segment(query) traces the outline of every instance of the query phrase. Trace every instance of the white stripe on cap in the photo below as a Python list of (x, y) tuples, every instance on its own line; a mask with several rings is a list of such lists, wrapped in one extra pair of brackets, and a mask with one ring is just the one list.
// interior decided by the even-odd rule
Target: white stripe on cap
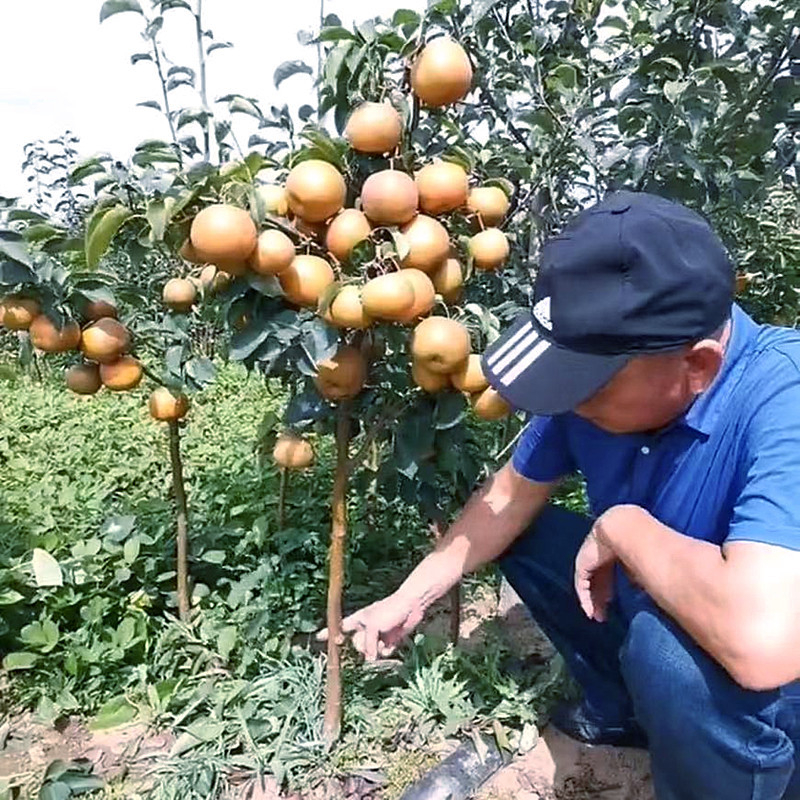
[(533, 330), (520, 341), (498, 362), (491, 367), (498, 376), (515, 361), (520, 355), (524, 353), (540, 338), (537, 330)]
[(507, 386), (511, 383), (532, 364), (550, 347), (550, 343), (543, 340), (538, 343), (528, 354), (523, 357), (500, 379), (502, 384)]
[(490, 367), (511, 348), (518, 341), (532, 329), (532, 322), (529, 321), (525, 324), (506, 342), (487, 358), (487, 363)]

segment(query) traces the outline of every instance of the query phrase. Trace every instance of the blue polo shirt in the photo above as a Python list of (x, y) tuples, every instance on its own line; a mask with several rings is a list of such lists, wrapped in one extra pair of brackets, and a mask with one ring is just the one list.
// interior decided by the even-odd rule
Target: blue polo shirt
[[(518, 473), (534, 481), (549, 482), (576, 472), (583, 473), (593, 517), (618, 504), (636, 504), (646, 509), (661, 522), (686, 535), (718, 544), (728, 541), (754, 541), (800, 550), (800, 331), (757, 324), (736, 305), (732, 311), (732, 333), (720, 373), (708, 391), (699, 397), (683, 416), (657, 434), (610, 434), (572, 413), (532, 418), (514, 453), (513, 464)], [(631, 586), (620, 586), (621, 594), (629, 593)]]

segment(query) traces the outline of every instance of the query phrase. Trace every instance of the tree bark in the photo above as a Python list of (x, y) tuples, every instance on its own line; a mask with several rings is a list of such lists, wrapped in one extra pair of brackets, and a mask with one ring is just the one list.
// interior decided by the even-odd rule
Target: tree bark
[(342, 633), (341, 629), (342, 613), (342, 602), (345, 568), (345, 551), (347, 528), (347, 488), (350, 471), (350, 462), (348, 457), (350, 434), (349, 403), (342, 403), (337, 410), (336, 439), (336, 466), (332, 498), (332, 521), (329, 557), (329, 579), (327, 613), (327, 628), (328, 632), (326, 697), (324, 721), (324, 738), (329, 745), (337, 740), (341, 729), (342, 709), (341, 657)]
[(176, 565), (177, 579), (177, 597), (179, 616), (182, 621), (188, 621), (190, 612), (190, 602), (188, 564), (188, 518), (187, 505), (180, 448), (180, 433), (178, 422), (173, 420), (169, 422), (169, 437), (174, 496), (176, 507), (176, 525), (177, 559)]

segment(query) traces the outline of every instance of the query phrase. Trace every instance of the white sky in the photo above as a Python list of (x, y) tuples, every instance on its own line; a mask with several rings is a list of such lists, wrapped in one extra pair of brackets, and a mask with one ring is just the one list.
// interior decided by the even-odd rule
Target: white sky
[[(137, 143), (147, 138), (170, 138), (164, 117), (155, 110), (137, 107), (135, 103), (162, 97), (154, 67), (147, 62), (131, 65), (130, 54), (148, 49), (140, 36), (142, 17), (133, 13), (122, 13), (98, 23), (102, 0), (0, 0), (0, 29), (4, 33), (0, 56), (0, 195), (21, 196), (26, 190), (20, 167), (26, 141), (55, 138), (69, 128), (81, 138), (79, 149), (84, 157), (104, 150), (125, 161)], [(204, 0), (204, 27), (212, 29), (216, 41), (231, 41), (235, 47), (213, 52), (208, 61), (209, 99), (235, 92), (258, 99), (263, 107), (288, 103), (295, 109), (312, 95), (310, 76), (300, 74), (286, 80), (276, 92), (272, 76), (277, 65), (286, 60), (301, 59), (315, 67), (316, 47), (302, 47), (295, 36), (298, 30), (318, 27), (320, 0)], [(399, 7), (423, 11), (427, 0), (324, 0), (325, 13), (336, 13), (346, 25), (374, 16), (389, 16)], [(188, 34), (188, 11), (169, 11), (161, 39), (174, 63), (196, 67), (195, 42)], [(150, 6), (149, 0), (140, 0), (143, 9)], [(246, 146), (249, 127), (241, 146)]]

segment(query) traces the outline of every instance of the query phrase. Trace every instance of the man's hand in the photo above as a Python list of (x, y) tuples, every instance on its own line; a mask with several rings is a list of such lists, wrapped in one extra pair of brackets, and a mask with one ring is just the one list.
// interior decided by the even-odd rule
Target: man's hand
[(634, 526), (641, 523), (643, 514), (649, 516), (645, 510), (635, 505), (618, 505), (610, 508), (597, 519), (576, 556), (574, 581), (576, 592), (582, 608), (588, 617), (602, 623), (607, 619), (607, 609), (614, 592), (614, 567), (617, 557), (609, 543), (608, 533), (616, 526)]
[[(413, 631), (423, 618), (423, 612), (418, 603), (405, 600), (393, 594), (364, 608), (345, 618), (342, 622), (342, 633), (351, 634), (353, 646), (369, 661), (389, 656), (401, 641)], [(325, 628), (316, 637), (321, 641), (327, 641), (328, 632)]]

